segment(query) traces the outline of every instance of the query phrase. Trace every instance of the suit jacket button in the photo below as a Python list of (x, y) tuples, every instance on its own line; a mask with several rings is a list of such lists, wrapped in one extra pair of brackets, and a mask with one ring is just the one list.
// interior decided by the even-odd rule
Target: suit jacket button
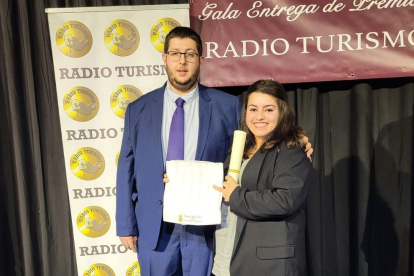
[(162, 200), (159, 200), (158, 203), (160, 205), (162, 205)]

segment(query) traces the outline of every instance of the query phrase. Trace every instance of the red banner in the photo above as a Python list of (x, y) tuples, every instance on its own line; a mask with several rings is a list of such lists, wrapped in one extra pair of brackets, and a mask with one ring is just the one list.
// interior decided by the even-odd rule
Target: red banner
[(259, 79), (274, 79), (284, 83), (312, 82), (414, 76), (414, 0), (359, 0), (349, 1), (333, 0), (326, 1), (316, 0), (312, 1), (296, 0), (264, 0), (260, 1), (246, 0), (241, 1), (215, 0), (211, 1), (199, 0), (191, 0), (190, 5), (190, 26), (200, 34), (203, 42), (205, 60), (201, 70), (201, 83), (210, 86), (235, 86), (248, 85)]

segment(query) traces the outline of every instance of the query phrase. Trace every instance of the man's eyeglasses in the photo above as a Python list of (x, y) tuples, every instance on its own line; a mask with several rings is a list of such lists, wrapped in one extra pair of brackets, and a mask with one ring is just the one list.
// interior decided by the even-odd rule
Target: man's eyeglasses
[(167, 54), (169, 56), (170, 60), (176, 62), (180, 60), (182, 54), (183, 55), (184, 55), (186, 61), (189, 62), (195, 62), (196, 60), (199, 56), (199, 54), (191, 52), (184, 52), (172, 51), (168, 51)]

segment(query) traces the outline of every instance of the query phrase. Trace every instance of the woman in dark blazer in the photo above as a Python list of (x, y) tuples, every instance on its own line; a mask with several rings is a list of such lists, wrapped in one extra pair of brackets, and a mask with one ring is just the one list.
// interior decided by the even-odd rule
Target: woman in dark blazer
[(234, 240), (234, 244), (230, 261), (230, 276), (306, 275), (305, 226), (306, 222), (305, 209), (305, 201), (311, 178), (312, 165), (298, 142), (304, 134), (301, 128), (296, 125), (294, 112), (287, 100), (286, 92), (279, 83), (271, 80), (261, 80), (250, 86), (247, 92), (243, 110), (241, 128), (247, 132), (247, 136), (243, 159), (249, 160), (243, 171), (240, 187), (229, 175), (223, 184), (224, 188), (214, 187), (222, 192), (224, 200), (229, 202), (230, 209), (237, 217)]

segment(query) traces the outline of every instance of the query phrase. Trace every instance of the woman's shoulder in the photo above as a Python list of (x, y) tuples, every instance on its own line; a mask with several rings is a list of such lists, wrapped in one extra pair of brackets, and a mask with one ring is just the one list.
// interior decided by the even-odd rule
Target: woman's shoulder
[(299, 142), (296, 142), (294, 146), (290, 147), (288, 146), (286, 141), (283, 141), (277, 144), (275, 150), (278, 152), (276, 153), (282, 157), (300, 158), (307, 159), (306, 153), (304, 151), (300, 145)]
[(269, 149), (268, 150), (269, 153), (274, 152), (279, 152), (283, 150), (284, 151), (290, 150), (294, 150), (301, 149), (299, 142), (296, 142), (294, 146), (293, 147), (289, 147), (286, 141), (281, 141), (275, 144)]

